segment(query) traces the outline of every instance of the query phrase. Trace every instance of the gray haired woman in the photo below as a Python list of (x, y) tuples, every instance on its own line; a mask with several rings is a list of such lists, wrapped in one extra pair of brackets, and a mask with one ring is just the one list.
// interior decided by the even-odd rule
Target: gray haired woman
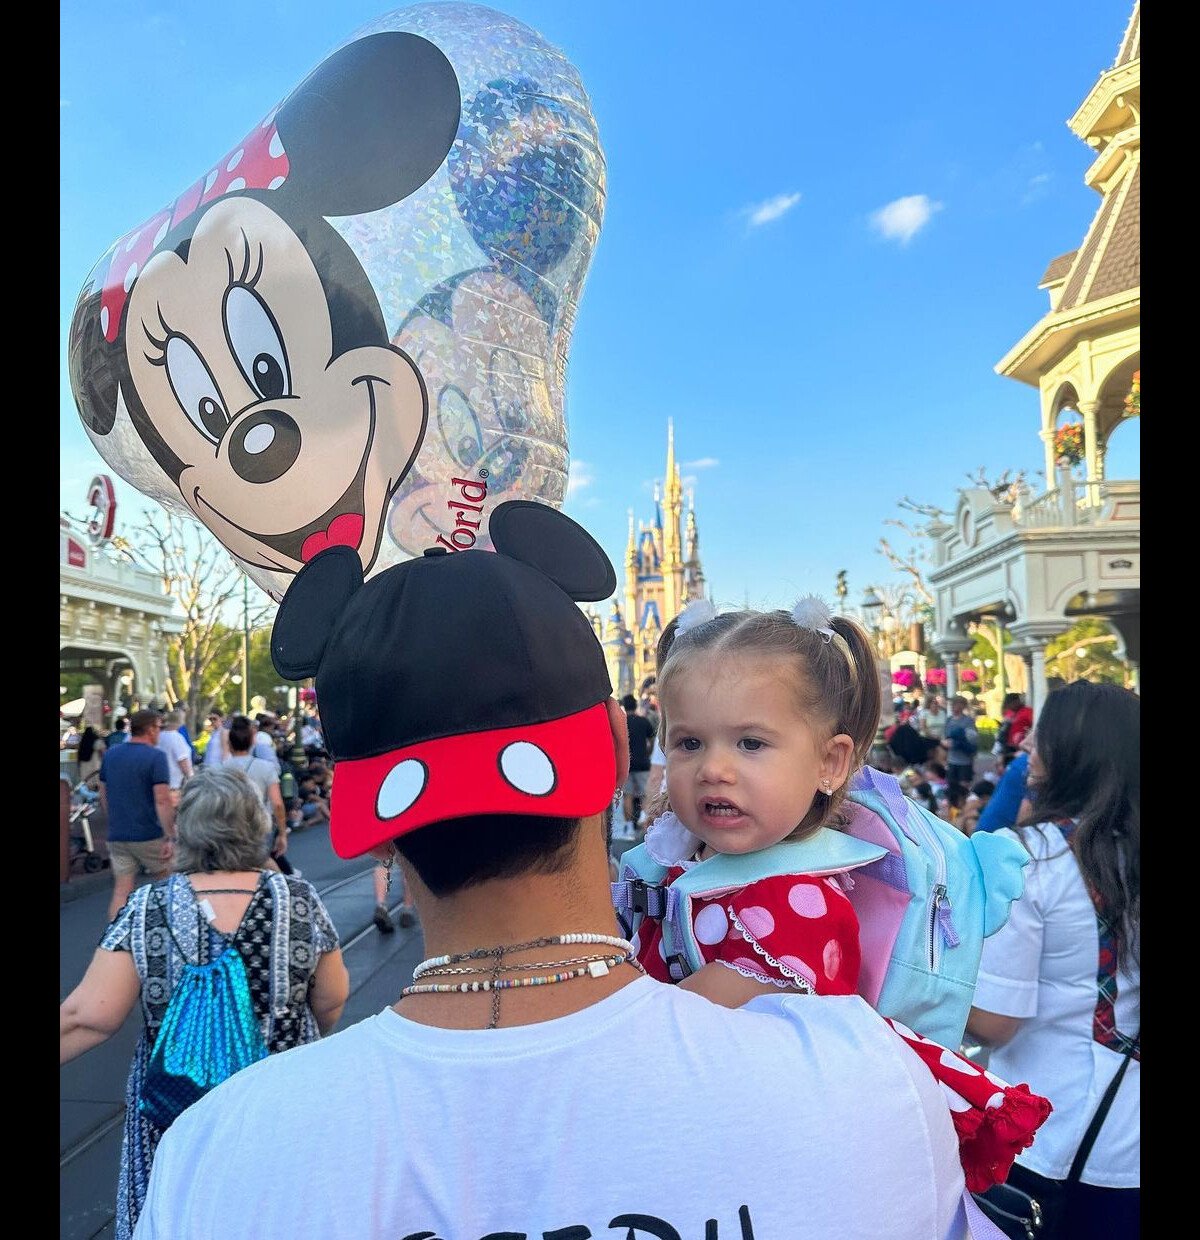
[(161, 1132), (139, 1109), (146, 1067), (171, 996), (186, 964), (207, 963), (232, 942), (245, 962), (253, 1006), (271, 1054), (312, 1041), (331, 1030), (340, 1017), (349, 993), (349, 980), (334, 926), (312, 883), (266, 869), (270, 827), (258, 790), (243, 773), (218, 766), (200, 770), (184, 787), (178, 809), (174, 875), (136, 890), (106, 931), (83, 979), (60, 1007), (60, 1064), (68, 1061), (112, 1037), (140, 999), (145, 1026), (132, 1059), (126, 1090), (126, 1116), (117, 1193), (116, 1238), (128, 1240), (137, 1222)]

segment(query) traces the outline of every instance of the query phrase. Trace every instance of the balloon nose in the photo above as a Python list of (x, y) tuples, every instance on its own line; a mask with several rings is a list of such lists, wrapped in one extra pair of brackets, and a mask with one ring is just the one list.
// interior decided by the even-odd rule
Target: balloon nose
[(301, 441), (299, 428), (293, 419), (280, 411), (269, 409), (255, 412), (239, 424), (232, 435), (229, 450), (230, 464), (239, 477), (250, 483), (266, 483), (276, 480), (288, 471), (299, 456)]

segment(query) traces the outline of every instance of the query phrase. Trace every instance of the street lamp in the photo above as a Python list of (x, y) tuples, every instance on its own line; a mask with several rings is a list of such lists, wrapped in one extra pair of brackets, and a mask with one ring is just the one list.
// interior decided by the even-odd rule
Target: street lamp
[(880, 616), (884, 606), (883, 601), (873, 586), (868, 587), (859, 606), (865, 621), (878, 649), (880, 629)]
[(880, 615), (884, 608), (884, 602), (873, 586), (868, 586), (860, 605), (860, 611), (875, 644), (877, 669), (880, 681), (881, 701), (881, 712), (873, 747), (882, 751), (886, 743), (884, 738), (887, 727), (896, 719), (892, 704), (889, 664), (882, 656), (880, 634)]
[(242, 646), (242, 677), (234, 681), (242, 684), (241, 697), (241, 711), (243, 715), (248, 715), (249, 665), (249, 611), (248, 574), (243, 573), (243, 623)]

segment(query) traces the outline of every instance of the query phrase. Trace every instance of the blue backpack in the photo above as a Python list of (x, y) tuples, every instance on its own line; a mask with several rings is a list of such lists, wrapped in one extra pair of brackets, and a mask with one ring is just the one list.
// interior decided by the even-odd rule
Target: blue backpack
[(692, 867), (667, 888), (662, 885), (668, 871), (641, 845), (624, 853), (613, 893), (615, 905), (634, 932), (646, 914), (661, 919), (668, 966), (675, 981), (702, 967), (704, 960), (692, 930), (692, 900), (712, 898), (770, 876), (844, 874), (860, 925), (861, 967), (858, 991), (878, 1012), (947, 1047), (957, 1047), (962, 1040), (975, 986), (984, 939), (1004, 926), (1011, 903), (1023, 892), (1023, 869), (1030, 857), (1015, 840), (981, 832), (967, 837), (903, 794), (896, 779), (867, 766), (855, 778), (843, 807), (848, 821), (841, 832), (824, 828), (799, 843), (787, 841), (754, 854), (713, 856)]

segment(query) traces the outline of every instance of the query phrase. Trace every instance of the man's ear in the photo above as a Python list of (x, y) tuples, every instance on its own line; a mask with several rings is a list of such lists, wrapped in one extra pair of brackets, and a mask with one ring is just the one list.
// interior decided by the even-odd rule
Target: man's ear
[(630, 762), (629, 740), (625, 712), (615, 698), (609, 697), (605, 703), (613, 736), (617, 773), (617, 787), (623, 787), (629, 774)]

